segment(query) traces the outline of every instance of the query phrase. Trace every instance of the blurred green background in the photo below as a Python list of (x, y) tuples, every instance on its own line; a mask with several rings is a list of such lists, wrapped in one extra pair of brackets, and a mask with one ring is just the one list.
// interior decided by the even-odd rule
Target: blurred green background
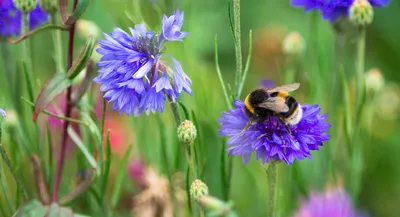
[[(224, 139), (218, 137), (219, 124), (217, 120), (227, 108), (215, 68), (214, 55), (214, 37), (218, 34), (218, 42), (220, 65), (226, 82), (232, 85), (235, 71), (235, 55), (234, 44), (228, 18), (227, 1), (204, 0), (200, 1), (188, 0), (158, 0), (153, 4), (146, 0), (93, 0), (82, 18), (95, 22), (102, 32), (110, 33), (116, 26), (125, 30), (135, 24), (128, 16), (135, 17), (139, 22), (144, 21), (153, 29), (159, 31), (163, 12), (169, 16), (177, 7), (186, 13), (183, 30), (189, 32), (189, 36), (182, 42), (167, 43), (167, 52), (177, 58), (182, 64), (185, 71), (193, 81), (193, 97), (183, 94), (180, 100), (188, 109), (194, 113), (198, 123), (198, 137), (195, 144), (201, 152), (204, 175), (202, 179), (209, 187), (210, 194), (220, 198), (224, 198), (221, 169), (221, 157), (227, 155)], [(385, 79), (385, 87), (371, 102), (373, 112), (368, 117), (371, 121), (371, 128), (366, 129), (367, 140), (364, 145), (364, 170), (360, 195), (354, 199), (357, 207), (373, 216), (381, 217), (398, 216), (400, 196), (400, 131), (398, 123), (399, 104), (400, 32), (397, 15), (400, 11), (400, 1), (392, 1), (388, 7), (376, 9), (374, 21), (367, 31), (366, 70), (377, 68), (381, 71)], [(334, 62), (335, 34), (332, 26), (319, 15), (318, 50), (317, 58), (321, 75), (318, 79), (307, 73), (309, 58), (302, 58), (304, 67), (295, 77), (303, 85), (294, 95), (300, 102), (320, 105), (323, 113), (329, 112), (334, 104), (339, 107), (339, 113), (329, 113), (329, 121), (336, 124), (331, 127), (332, 139), (323, 146), (320, 151), (313, 151), (313, 160), (296, 161), (292, 166), (280, 165), (279, 191), (281, 216), (290, 216), (304, 197), (312, 190), (322, 191), (338, 177), (345, 179), (346, 148), (341, 130), (343, 99), (333, 100), (329, 93), (336, 84), (340, 90), (341, 85), (331, 79), (336, 66)], [(282, 63), (284, 58), (281, 48), (283, 38), (292, 31), (298, 31), (306, 41), (315, 33), (310, 27), (311, 14), (291, 6), (289, 0), (246, 0), (241, 3), (241, 19), (243, 54), (243, 60), (248, 56), (248, 30), (253, 29), (253, 52), (251, 66), (242, 97), (256, 87), (262, 79), (270, 79), (280, 85), (283, 81)], [(111, 128), (123, 129), (128, 136), (122, 136), (122, 145), (116, 148), (113, 160), (113, 180), (118, 170), (125, 169), (116, 167), (128, 145), (134, 143), (134, 157), (143, 156), (147, 163), (156, 167), (164, 174), (166, 170), (162, 158), (164, 149), (168, 152), (168, 157), (172, 163), (170, 170), (185, 172), (185, 164), (181, 153), (181, 162), (177, 161), (177, 140), (173, 117), (167, 104), (164, 114), (127, 118), (110, 113), (115, 120), (124, 120), (115, 124)], [(254, 158), (248, 165), (243, 165), (240, 157), (234, 157), (232, 183), (229, 200), (234, 201), (234, 208), (240, 216), (266, 216), (267, 190), (267, 181), (263, 167)], [(51, 34), (47, 32), (32, 36), (34, 72), (39, 84), (35, 87), (37, 91), (54, 72), (53, 49)], [(131, 180), (127, 177), (124, 183), (124, 194), (121, 198), (117, 214), (122, 216), (129, 215), (133, 194), (136, 190)], [(347, 39), (344, 55), (346, 73), (351, 78), (354, 73), (354, 60), (355, 40), (349, 35)], [(0, 67), (0, 107), (7, 109), (12, 96), (8, 90), (3, 67)], [(76, 161), (72, 154), (63, 181), (64, 186), (69, 186), (71, 177), (76, 173)], [(12, 50), (14, 60), (21, 58), (21, 45), (13, 45)], [(85, 40), (77, 35), (74, 52), (78, 53)], [(337, 156), (332, 165), (328, 161), (329, 150), (336, 150)], [(12, 150), (10, 139), (14, 135), (7, 135), (4, 144), (8, 150)], [(20, 170), (32, 172), (30, 165), (26, 162)], [(26, 175), (24, 183), (31, 186), (33, 180)], [(320, 82), (319, 89), (311, 88), (311, 82)], [(66, 52), (66, 36), (63, 32), (64, 52)], [(16, 78), (22, 82), (23, 76), (19, 71)], [(331, 165), (335, 170), (335, 174), (331, 175)], [(137, 14), (139, 10), (143, 16), (143, 20)], [(161, 131), (156, 126), (165, 126)], [(61, 191), (68, 192), (68, 187)], [(85, 213), (84, 208), (77, 208)], [(21, 94), (27, 96), (26, 90)]]

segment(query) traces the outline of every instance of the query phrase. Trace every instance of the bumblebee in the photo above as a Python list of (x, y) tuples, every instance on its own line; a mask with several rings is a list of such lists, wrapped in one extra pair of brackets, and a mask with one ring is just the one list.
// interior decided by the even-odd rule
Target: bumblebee
[(300, 104), (292, 97), (287, 93), (298, 89), (300, 85), (299, 83), (294, 83), (292, 84), (288, 84), (276, 87), (272, 89), (266, 89), (262, 88), (252, 91), (245, 99), (245, 111), (250, 120), (249, 126), (255, 123), (261, 123), (265, 121), (270, 117), (275, 116), (278, 120), (277, 124), (281, 123), (285, 125), (287, 131), (290, 135), (290, 130), (289, 126), (299, 123), (303, 115), (303, 112)]

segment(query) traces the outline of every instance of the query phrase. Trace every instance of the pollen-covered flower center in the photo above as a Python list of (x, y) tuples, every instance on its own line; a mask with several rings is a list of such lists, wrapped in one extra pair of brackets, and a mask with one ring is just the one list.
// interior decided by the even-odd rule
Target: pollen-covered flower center
[(141, 35), (139, 36), (137, 41), (134, 41), (132, 45), (133, 49), (143, 54), (145, 54), (139, 61), (140, 64), (145, 64), (148, 60), (157, 58), (161, 53), (160, 51), (160, 47), (161, 47), (157, 41), (158, 39), (155, 34), (151, 35), (144, 35), (146, 36)]

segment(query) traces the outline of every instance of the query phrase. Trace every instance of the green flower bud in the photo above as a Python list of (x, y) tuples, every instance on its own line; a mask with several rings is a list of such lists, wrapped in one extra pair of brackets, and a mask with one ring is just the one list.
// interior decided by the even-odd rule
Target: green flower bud
[(282, 48), (285, 54), (290, 55), (298, 55), (304, 52), (305, 48), (305, 42), (301, 35), (297, 32), (291, 32), (290, 34), (286, 36), (283, 42), (283, 48)]
[(50, 14), (55, 14), (53, 13), (57, 12), (58, 8), (58, 1), (56, 0), (40, 0), (40, 5), (42, 9), (46, 12)]
[(209, 194), (207, 185), (200, 180), (196, 179), (191, 185), (190, 190), (190, 194), (191, 198), (195, 199), (197, 201), (204, 196), (205, 196)]
[(81, 20), (78, 20), (76, 25), (79, 36), (85, 39), (89, 37), (89, 36), (93, 36), (95, 39), (99, 39), (101, 35), (101, 31), (99, 27), (94, 22), (87, 20), (79, 19)]
[(194, 141), (197, 135), (197, 133), (196, 129), (194, 125), (191, 121), (187, 120), (183, 121), (177, 130), (179, 140), (185, 144), (192, 144)]
[(371, 5), (368, 0), (355, 0), (353, 4), (350, 9), (350, 13), (349, 17), (350, 21), (356, 25), (358, 25), (362, 26), (367, 25), (371, 23), (373, 19), (373, 9)]
[(34, 9), (35, 9), (37, 4), (37, 0), (13, 0), (14, 3), (17, 9), (24, 13), (28, 13)]
[(383, 88), (385, 82), (381, 72), (379, 69), (374, 68), (374, 69), (369, 70), (366, 75), (366, 87), (368, 91), (378, 92), (379, 91)]

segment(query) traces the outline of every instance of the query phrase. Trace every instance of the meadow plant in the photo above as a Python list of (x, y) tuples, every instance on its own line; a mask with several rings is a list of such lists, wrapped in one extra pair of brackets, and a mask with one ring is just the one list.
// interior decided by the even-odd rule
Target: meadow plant
[[(369, 161), (386, 163), (389, 146), (379, 146), (380, 154), (369, 154), (374, 135), (391, 135), (386, 130), (396, 120), (400, 105), (399, 87), (394, 84), (389, 92), (382, 71), (373, 66), (366, 72), (365, 67), (376, 62), (368, 62), (367, 50), (377, 36), (367, 44), (366, 36), (383, 9), (375, 9), (389, 5), (390, 0), (289, 0), (285, 2), (261, 1), (255, 7), (250, 1), (228, 0), (224, 9), (214, 1), (204, 2), (215, 5), (215, 10), (202, 10), (202, 1), (137, 0), (120, 2), (101, 0), (0, 0), (0, 47), (2, 56), (0, 70), (0, 217), (52, 216), (138, 216), (142, 217), (225, 216), (364, 217), (357, 208), (360, 204), (381, 216), (387, 211), (373, 206), (385, 202), (382, 197), (363, 197), (381, 193), (368, 185), (391, 189), (392, 185), (375, 185), (380, 176), (366, 171), (374, 169)], [(247, 112), (244, 96), (257, 88), (270, 89), (288, 83), (301, 83), (301, 89), (289, 93), (296, 99), (299, 122), (286, 125), (279, 112), (270, 109), (265, 121), (254, 122)], [(285, 3), (291, 15), (298, 17), (299, 29), (290, 28), (274, 35), (278, 40), (266, 41), (260, 36), (253, 47), (254, 11), (265, 10), (264, 3), (272, 13)], [(253, 57), (270, 49), (281, 56), (271, 58), (273, 73), (262, 67), (252, 67)], [(376, 114), (396, 117), (385, 120), (389, 126), (375, 127)], [(344, 184), (320, 193), (324, 185), (342, 179)], [(292, 98), (284, 91), (276, 95), (286, 106)], [(209, 22), (224, 13), (227, 22)], [(300, 7), (311, 14), (294, 13)], [(225, 36), (231, 31), (233, 45)], [(299, 23), (309, 15), (309, 24)], [(242, 29), (248, 30), (248, 37), (242, 37)], [(268, 17), (270, 13), (263, 12), (256, 15)], [(209, 32), (216, 35), (212, 44)], [(273, 95), (267, 91), (265, 102)], [(393, 135), (386, 143), (397, 141)], [(234, 56), (235, 61), (227, 59)]]

